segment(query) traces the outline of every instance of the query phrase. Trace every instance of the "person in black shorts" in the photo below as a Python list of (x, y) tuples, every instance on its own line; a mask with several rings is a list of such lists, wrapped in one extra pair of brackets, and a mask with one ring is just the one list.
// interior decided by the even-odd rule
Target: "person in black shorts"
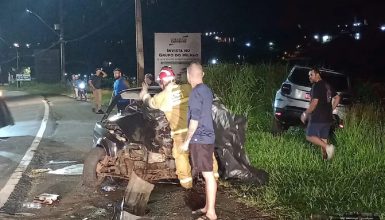
[(185, 141), (182, 146), (182, 150), (190, 150), (191, 161), (193, 174), (201, 172), (205, 180), (206, 192), (206, 202), (204, 208), (192, 212), (195, 213), (199, 213), (203, 215), (199, 219), (203, 220), (206, 219), (217, 219), (215, 208), (216, 195), (217, 189), (217, 183), (214, 175), (213, 166), (213, 159), (215, 136), (212, 117), (212, 110), (213, 94), (211, 90), (207, 85), (203, 83), (203, 75), (204, 75), (202, 66), (198, 63), (193, 63), (188, 67), (187, 74), (187, 78), (193, 89), (189, 97), (188, 108), (188, 123), (189, 123), (187, 136)]
[(335, 148), (332, 144), (328, 144), (328, 139), (330, 130), (333, 120), (332, 112), (337, 106), (340, 100), (340, 97), (330, 85), (321, 78), (321, 73), (317, 68), (313, 68), (309, 73), (309, 79), (312, 84), (312, 88), (310, 93), (311, 97), (310, 105), (303, 113), (301, 116), (301, 120), (304, 124), (309, 119), (306, 131), (306, 139), (313, 144), (321, 147), (323, 159), (328, 160), (332, 159), (334, 155)]

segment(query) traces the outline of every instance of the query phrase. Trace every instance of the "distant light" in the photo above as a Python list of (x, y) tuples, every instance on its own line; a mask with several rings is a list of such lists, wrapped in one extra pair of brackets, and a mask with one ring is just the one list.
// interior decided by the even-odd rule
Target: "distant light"
[(247, 47), (251, 47), (251, 43), (250, 42), (246, 42), (245, 45)]
[(346, 27), (348, 27), (347, 23), (345, 26)]
[(355, 33), (354, 37), (356, 40), (360, 40), (361, 37), (360, 33)]
[(301, 46), (302, 45), (297, 45), (296, 47), (298, 50)]
[(14, 47), (19, 48), (20, 47), (19, 43), (15, 42), (13, 45)]
[(212, 32), (209, 32), (209, 36), (213, 35), (212, 34)]
[(385, 31), (385, 25), (383, 25), (380, 27), (381, 31)]
[(269, 42), (269, 46), (274, 46), (274, 43), (273, 42)]
[(215, 36), (215, 40), (219, 40), (221, 38), (219, 36)]
[(31, 44), (30, 43), (26, 43), (26, 47), (29, 48), (30, 48)]
[(25, 11), (28, 13), (32, 13), (27, 7)]
[(319, 40), (319, 35), (315, 35), (312, 37), (316, 40)]
[(322, 42), (325, 43), (331, 41), (332, 37), (331, 39), (331, 36), (327, 35), (323, 35), (325, 36), (322, 36)]
[(87, 77), (87, 75), (84, 75), (84, 77)]
[(112, 64), (111, 60), (109, 63), (108, 61), (108, 65), (111, 66)]
[(353, 26), (357, 27), (362, 25), (361, 24), (360, 22), (356, 22), (352, 24), (354, 25)]
[(218, 63), (218, 59), (214, 58), (209, 62), (212, 62), (210, 63), (214, 65)]
[(207, 32), (206, 31), (205, 36), (208, 36), (210, 34)]

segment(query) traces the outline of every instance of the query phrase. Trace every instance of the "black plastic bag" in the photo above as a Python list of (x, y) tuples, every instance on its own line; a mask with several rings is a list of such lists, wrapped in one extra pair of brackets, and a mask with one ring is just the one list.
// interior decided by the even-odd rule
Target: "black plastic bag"
[(252, 167), (244, 148), (245, 139), (245, 135), (247, 127), (247, 119), (242, 116), (232, 114), (217, 100), (213, 101), (212, 111), (216, 140), (215, 144), (220, 174), (223, 179), (233, 179), (253, 183), (259, 185), (265, 185), (268, 181), (268, 174), (266, 171)]

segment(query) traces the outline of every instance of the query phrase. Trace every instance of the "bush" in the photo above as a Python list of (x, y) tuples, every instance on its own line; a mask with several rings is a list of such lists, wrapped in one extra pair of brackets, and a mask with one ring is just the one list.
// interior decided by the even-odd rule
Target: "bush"
[(281, 84), (287, 73), (287, 65), (273, 65), (269, 64), (249, 65), (222, 64), (224, 65), (214, 65), (208, 66), (205, 70), (205, 81), (221, 99), (222, 102), (234, 113), (243, 115), (247, 117), (251, 127), (263, 130), (269, 130), (270, 126), (272, 103), (276, 90)]

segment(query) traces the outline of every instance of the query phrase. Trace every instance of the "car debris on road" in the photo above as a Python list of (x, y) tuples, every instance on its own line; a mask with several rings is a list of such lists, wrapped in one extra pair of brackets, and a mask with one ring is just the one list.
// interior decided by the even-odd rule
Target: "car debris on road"
[(54, 203), (54, 202), (58, 200), (59, 195), (57, 194), (44, 193), (39, 195), (34, 198), (33, 202), (44, 204), (48, 204), (50, 205)]

